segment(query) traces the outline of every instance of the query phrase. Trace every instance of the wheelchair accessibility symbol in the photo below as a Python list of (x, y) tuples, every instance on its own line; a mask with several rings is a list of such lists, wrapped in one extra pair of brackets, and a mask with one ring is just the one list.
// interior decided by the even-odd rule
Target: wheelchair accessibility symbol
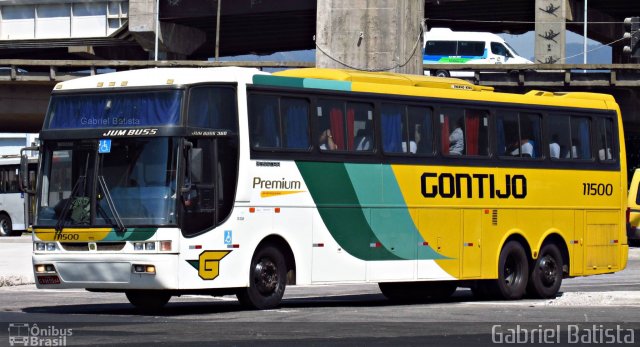
[(232, 231), (230, 230), (225, 230), (224, 233), (224, 244), (227, 245), (231, 245), (232, 243)]
[(111, 140), (109, 139), (103, 139), (99, 141), (99, 153), (110, 153), (111, 149)]

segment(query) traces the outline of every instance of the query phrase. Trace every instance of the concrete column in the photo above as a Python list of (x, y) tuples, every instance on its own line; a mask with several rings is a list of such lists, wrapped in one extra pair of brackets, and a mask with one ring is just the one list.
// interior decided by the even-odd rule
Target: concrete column
[[(175, 58), (184, 58), (192, 53), (206, 41), (206, 34), (201, 30), (178, 24), (160, 22), (159, 39), (159, 45), (160, 57), (167, 56), (167, 53), (172, 53), (171, 56)], [(129, 30), (139, 44), (147, 51), (153, 52), (155, 48), (156, 6), (156, 0), (129, 0)]]
[(535, 0), (535, 63), (545, 63), (552, 64), (556, 63), (560, 64), (565, 63), (566, 53), (566, 20), (571, 17), (571, 12), (567, 0)]
[(365, 70), (389, 71), (422, 75), (422, 45), (421, 24), (424, 18), (424, 0), (317, 0), (316, 63), (317, 67), (334, 68), (350, 68)]

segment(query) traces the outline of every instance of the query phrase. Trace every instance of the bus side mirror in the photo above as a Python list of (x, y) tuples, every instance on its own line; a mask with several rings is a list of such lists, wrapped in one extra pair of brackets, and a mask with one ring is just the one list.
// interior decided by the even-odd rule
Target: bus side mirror
[(29, 174), (29, 170), (28, 166), (29, 162), (29, 157), (25, 153), (25, 151), (38, 151), (40, 147), (26, 147), (21, 149), (20, 154), (19, 181), (20, 190), (28, 194), (35, 194), (35, 188), (30, 186)]
[(191, 183), (197, 184), (202, 182), (203, 168), (202, 148), (192, 148), (189, 152), (189, 174)]
[(188, 149), (186, 158), (187, 160), (186, 164), (187, 168), (186, 176), (184, 185), (181, 190), (184, 193), (190, 192), (192, 184), (197, 184), (202, 182), (203, 168), (203, 150), (200, 148), (194, 148), (190, 142), (187, 145)]

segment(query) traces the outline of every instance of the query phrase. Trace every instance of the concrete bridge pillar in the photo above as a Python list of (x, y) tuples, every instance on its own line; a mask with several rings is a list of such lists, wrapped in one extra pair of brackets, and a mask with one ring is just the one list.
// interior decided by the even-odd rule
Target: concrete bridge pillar
[(317, 67), (336, 68), (350, 68), (366, 70), (388, 71), (415, 74), (423, 74), (422, 63), (422, 43), (421, 26), (424, 16), (424, 0), (317, 0), (316, 57)]
[(571, 19), (571, 11), (567, 0), (535, 0), (535, 63), (560, 64), (565, 63), (566, 53), (566, 23), (567, 19)]
[[(206, 41), (206, 33), (201, 30), (178, 24), (160, 22), (159, 29), (159, 56), (165, 59), (183, 59), (192, 53)], [(151, 52), (151, 58), (155, 49), (156, 7), (156, 0), (129, 0), (129, 30), (139, 44), (147, 51)]]

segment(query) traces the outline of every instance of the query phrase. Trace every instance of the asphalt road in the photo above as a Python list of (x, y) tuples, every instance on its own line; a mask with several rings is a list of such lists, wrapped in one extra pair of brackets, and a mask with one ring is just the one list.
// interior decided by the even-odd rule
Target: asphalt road
[[(233, 296), (218, 298), (195, 296), (174, 297), (160, 315), (143, 314), (129, 305), (123, 294), (91, 293), (81, 290), (38, 290), (32, 285), (0, 287), (0, 346), (9, 345), (11, 336), (17, 336), (20, 329), (38, 339), (31, 342), (52, 343), (54, 337), (42, 334), (56, 335), (58, 344), (92, 346), (122, 345), (137, 346), (159, 345), (163, 346), (198, 345), (246, 346), (259, 344), (264, 346), (303, 345), (375, 346), (380, 345), (469, 345), (486, 346), (508, 342), (511, 331), (527, 332), (527, 342), (552, 342), (556, 345), (585, 345), (609, 342), (633, 342), (636, 346), (640, 340), (640, 248), (632, 249), (627, 270), (614, 274), (565, 280), (559, 296), (552, 300), (486, 301), (476, 300), (467, 289), (459, 289), (452, 298), (442, 302), (396, 305), (386, 300), (374, 285), (288, 286), (282, 306), (276, 310), (256, 311), (243, 310)], [(539, 341), (548, 336), (551, 341)]]

